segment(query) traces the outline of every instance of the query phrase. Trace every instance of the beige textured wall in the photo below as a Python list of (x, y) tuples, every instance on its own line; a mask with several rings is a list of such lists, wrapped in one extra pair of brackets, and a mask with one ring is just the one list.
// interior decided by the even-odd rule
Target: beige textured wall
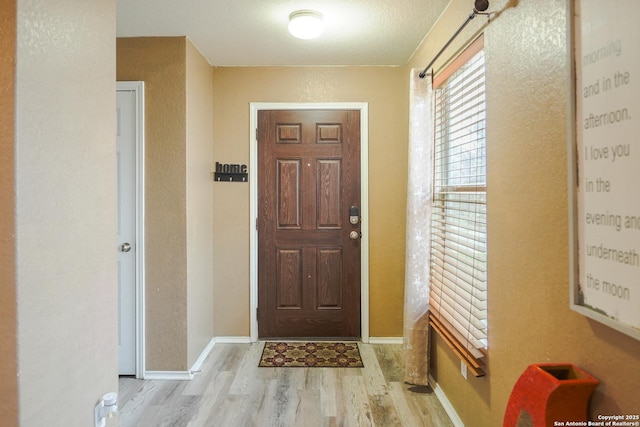
[(0, 361), (0, 412), (8, 426), (17, 424), (18, 410), (16, 330), (17, 307), (15, 273), (15, 219), (14, 158), (15, 80), (14, 76), (16, 51), (16, 0), (5, 1), (0, 11), (0, 53), (0, 125), (0, 206), (0, 296)]
[(170, 38), (121, 38), (117, 40), (117, 81), (143, 80), (145, 84), (145, 139), (146, 217), (145, 221), (146, 283), (146, 370), (187, 370), (187, 294), (186, 171), (186, 37)]
[(184, 37), (148, 38), (121, 38), (117, 40), (117, 80), (145, 80), (146, 143), (145, 147), (146, 199), (146, 338), (147, 370), (189, 370), (213, 335), (212, 244), (212, 195), (211, 190), (212, 126), (212, 68), (189, 40)]
[[(369, 102), (370, 296), (370, 336), (400, 336), (402, 330), (405, 220), (406, 198), (406, 153), (408, 96), (402, 68), (380, 67), (324, 67), (302, 68), (294, 67), (240, 68), (214, 68), (214, 162), (249, 164), (249, 102)], [(213, 183), (214, 209), (214, 272), (215, 336), (249, 336), (249, 185)]]
[(93, 408), (104, 393), (117, 390), (118, 361), (116, 261), (115, 68), (115, 0), (80, 2), (73, 0), (53, 0), (45, 2), (17, 0), (17, 56), (15, 105), (16, 269), (18, 312), (17, 338), (18, 342), (19, 422), (21, 426), (40, 426), (58, 424), (81, 427), (93, 425)]
[(192, 43), (186, 39), (186, 65), (187, 71), (186, 80), (186, 141), (187, 147), (186, 157), (187, 193), (186, 198), (187, 220), (187, 316), (188, 366), (191, 367), (213, 336), (213, 288), (212, 251), (213, 247), (212, 224), (212, 177), (211, 172), (213, 119), (212, 80), (212, 68)]
[[(570, 73), (567, 54), (567, 2), (551, 0), (520, 0), (516, 1), (491, 1), (491, 10), (505, 9), (486, 27), (485, 40), (487, 91), (489, 303), (489, 338), (488, 377), (466, 381), (461, 377), (459, 361), (439, 339), (435, 340), (434, 375), (467, 426), (491, 427), (501, 425), (510, 392), (518, 377), (530, 363), (569, 362), (584, 368), (603, 382), (592, 396), (590, 413), (593, 418), (599, 414), (636, 414), (640, 400), (640, 342), (569, 310), (569, 277), (567, 151), (568, 87)], [(468, 15), (471, 4), (465, 0), (453, 0), (439, 23), (428, 36), (409, 65), (422, 68)], [(474, 20), (444, 57), (451, 57), (459, 45), (471, 39), (480, 26), (486, 25), (487, 20), (480, 17)]]

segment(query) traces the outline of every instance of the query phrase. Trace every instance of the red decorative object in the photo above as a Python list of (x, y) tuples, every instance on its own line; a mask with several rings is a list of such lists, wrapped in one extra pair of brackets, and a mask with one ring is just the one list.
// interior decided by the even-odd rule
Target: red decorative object
[(548, 363), (530, 365), (518, 379), (512, 391), (508, 402), (504, 420), (503, 427), (539, 427), (562, 426), (568, 421), (587, 421), (588, 416), (587, 412), (588, 404), (591, 394), (598, 385), (599, 381), (583, 370), (571, 364)]

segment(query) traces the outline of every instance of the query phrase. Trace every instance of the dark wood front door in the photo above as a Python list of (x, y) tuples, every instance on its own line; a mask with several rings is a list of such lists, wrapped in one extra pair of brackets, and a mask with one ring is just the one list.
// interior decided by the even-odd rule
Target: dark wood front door
[(360, 338), (360, 222), (350, 223), (350, 207), (360, 208), (360, 112), (356, 110), (282, 110), (278, 111), (258, 111), (258, 327), (260, 338), (333, 337)]

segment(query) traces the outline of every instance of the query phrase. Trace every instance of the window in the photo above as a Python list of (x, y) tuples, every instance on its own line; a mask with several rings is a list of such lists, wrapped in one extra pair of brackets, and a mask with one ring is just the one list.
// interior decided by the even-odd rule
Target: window
[(475, 376), (484, 376), (480, 359), (486, 354), (487, 340), (487, 289), (486, 198), (485, 75), (484, 55), (481, 37), (469, 47), (435, 82), (435, 123), (434, 178), (431, 239), (430, 286), (430, 319), (432, 326), (466, 364)]

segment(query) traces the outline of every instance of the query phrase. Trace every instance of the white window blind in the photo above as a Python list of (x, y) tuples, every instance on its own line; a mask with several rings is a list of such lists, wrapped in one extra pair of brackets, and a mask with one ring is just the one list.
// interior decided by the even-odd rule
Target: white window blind
[(486, 202), (485, 74), (484, 54), (481, 44), (465, 63), (456, 62), (456, 68), (435, 90), (435, 155), (430, 274), (430, 307), (432, 323), (441, 336), (446, 335), (446, 339), (459, 356), (469, 365), (478, 368), (473, 372), (478, 376), (484, 375), (478, 360), (484, 356), (487, 345), (487, 283)]

